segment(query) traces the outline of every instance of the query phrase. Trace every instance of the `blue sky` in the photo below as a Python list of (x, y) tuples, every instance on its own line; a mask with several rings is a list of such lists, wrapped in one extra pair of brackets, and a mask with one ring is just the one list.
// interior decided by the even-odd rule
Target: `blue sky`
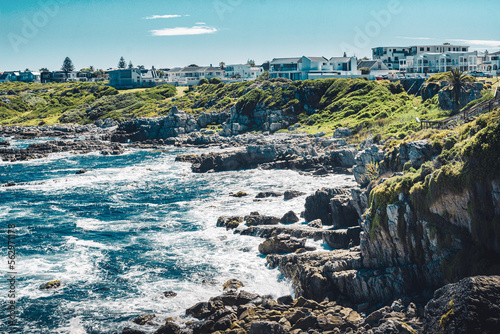
[(497, 0), (464, 1), (460, 0), (342, 0), (191, 0), (187, 1), (157, 0), (0, 0), (0, 71), (26, 69), (37, 70), (44, 66), (54, 71), (60, 68), (65, 57), (69, 55), (77, 69), (92, 66), (105, 69), (117, 66), (120, 56), (136, 65), (160, 68), (168, 68), (195, 63), (199, 65), (241, 63), (253, 58), (259, 64), (274, 57), (311, 56), (341, 56), (344, 51), (351, 55), (371, 57), (371, 48), (378, 46), (401, 46), (449, 42), (464, 45), (471, 45), (471, 49), (496, 51), (500, 50), (500, 24)]

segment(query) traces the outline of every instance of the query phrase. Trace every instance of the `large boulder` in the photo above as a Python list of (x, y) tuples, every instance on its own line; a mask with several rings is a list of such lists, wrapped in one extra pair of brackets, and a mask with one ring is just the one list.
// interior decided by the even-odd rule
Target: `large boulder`
[(289, 211), (281, 218), (280, 222), (283, 224), (289, 224), (298, 222), (300, 220), (297, 216), (293, 211)]
[(255, 321), (251, 323), (251, 325), (249, 333), (252, 334), (286, 334), (287, 332), (280, 324), (276, 322), (262, 321)]
[(306, 238), (300, 239), (291, 236), (286, 234), (279, 234), (278, 236), (272, 237), (260, 244), (258, 248), (260, 253), (265, 254), (277, 254), (290, 253), (295, 251), (305, 246)]
[(434, 298), (425, 306), (424, 321), (424, 333), (483, 333), (488, 334), (499, 333), (500, 325), (500, 276), (476, 276), (463, 279), (457, 283), (449, 284), (435, 291)]
[(336, 227), (345, 227), (357, 225), (359, 216), (354, 205), (350, 199), (350, 188), (323, 188), (323, 189), (316, 191), (315, 194), (311, 195), (306, 198), (304, 217), (306, 221), (312, 221), (316, 219), (321, 219), (323, 225), (332, 225)]

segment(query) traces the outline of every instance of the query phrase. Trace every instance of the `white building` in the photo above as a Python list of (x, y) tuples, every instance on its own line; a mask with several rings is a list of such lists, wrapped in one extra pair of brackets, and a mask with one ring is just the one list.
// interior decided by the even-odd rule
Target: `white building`
[(257, 79), (258, 76), (264, 72), (263, 67), (253, 67), (247, 64), (231, 64), (233, 65), (228, 65), (224, 68), (225, 74), (226, 79), (232, 79), (246, 81), (253, 80)]
[(478, 71), (495, 76), (496, 76), (500, 75), (500, 51), (492, 53), (490, 53), (487, 51), (483, 54), (485, 55), (478, 56)]
[(400, 70), (409, 73), (433, 73), (446, 72), (455, 69), (462, 71), (476, 71), (478, 63), (477, 52), (463, 52), (451, 51), (441, 53), (427, 52), (421, 53), (415, 56), (408, 56), (404, 61), (400, 61)]
[(274, 58), (270, 63), (270, 78), (285, 78), (293, 80), (303, 80), (333, 77), (341, 75), (348, 75), (355, 74), (357, 70), (357, 61), (355, 57), (333, 57), (329, 60), (324, 57), (304, 57), (286, 58)]
[(174, 68), (169, 71), (165, 73), (166, 77), (168, 83), (179, 86), (185, 86), (198, 85), (201, 79), (206, 79), (217, 78), (222, 80), (224, 79), (225, 71), (218, 67), (214, 67), (210, 66), (206, 67), (192, 66), (181, 68)]
[(415, 57), (425, 53), (434, 53), (457, 52), (469, 52), (469, 46), (456, 45), (452, 45), (448, 43), (444, 43), (443, 45), (423, 45), (403, 47), (380, 47), (372, 48), (372, 57), (374, 60), (379, 59), (391, 70), (400, 70), (400, 64), (404, 64), (406, 59), (411, 56)]
[(366, 60), (360, 61), (358, 65), (357, 63), (358, 70), (363, 69), (361, 68), (366, 68), (369, 70), (369, 74), (375, 76), (375, 77), (389, 74), (389, 69), (381, 60), (377, 59), (378, 60)]

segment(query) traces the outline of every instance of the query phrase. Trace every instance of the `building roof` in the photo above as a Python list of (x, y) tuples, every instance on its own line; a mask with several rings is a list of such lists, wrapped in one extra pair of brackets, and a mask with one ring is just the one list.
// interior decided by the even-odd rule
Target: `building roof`
[(322, 62), (329, 61), (324, 57), (313, 57), (303, 56), (306, 58), (310, 60), (310, 61), (317, 62)]
[(296, 63), (302, 58), (300, 57), (293, 57), (289, 58), (275, 58), (269, 63), (272, 64), (291, 63)]
[(377, 64), (379, 63), (382, 64), (383, 68), (384, 69), (388, 69), (384, 63), (379, 60), (364, 60), (359, 63), (357, 67), (359, 68), (357, 69), (365, 67), (371, 69)]
[(332, 57), (328, 60), (330, 61), (343, 62), (349, 62), (351, 58), (352, 57)]
[(217, 71), (217, 70), (221, 71), (223, 69), (216, 67), (205, 66), (203, 67), (185, 67), (179, 72), (203, 72), (211, 70), (212, 71)]

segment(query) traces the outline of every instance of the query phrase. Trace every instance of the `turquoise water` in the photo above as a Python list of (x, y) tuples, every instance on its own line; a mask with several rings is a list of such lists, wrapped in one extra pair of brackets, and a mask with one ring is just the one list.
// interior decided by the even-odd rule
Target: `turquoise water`
[[(133, 150), (119, 156), (56, 154), (44, 159), (15, 163), (0, 162), (0, 183), (15, 182), (15, 187), (0, 187), (0, 238), (2, 257), (1, 267), (5, 283), (0, 296), (4, 313), (0, 327), (0, 333), (118, 333), (125, 326), (135, 327), (130, 320), (141, 314), (154, 313), (160, 318), (182, 316), (186, 308), (221, 293), (221, 284), (232, 277), (244, 282), (248, 291), (279, 297), (292, 292), (290, 283), (282, 278), (277, 270), (270, 270), (256, 248), (263, 239), (237, 235), (214, 226), (219, 215), (244, 215), (252, 212), (281, 216), (289, 210), (302, 211), (305, 197), (286, 201), (278, 197), (255, 202), (255, 194), (260, 191), (294, 189), (310, 193), (322, 187), (354, 183), (353, 178), (345, 175), (322, 177), (303, 176), (293, 171), (275, 171), (251, 170), (204, 174), (191, 173), (189, 164), (174, 162), (175, 155), (208, 152), (200, 149), (181, 149), (172, 147), (166, 152)], [(16, 312), (17, 326), (9, 326), (4, 320), (8, 314), (7, 224), (16, 225)], [(51, 280), (61, 280), (62, 288), (42, 292), (38, 286)], [(246, 191), (251, 196), (240, 198), (229, 197), (229, 192)], [(167, 289), (179, 293), (176, 297), (167, 299), (162, 295)], [(76, 170), (89, 169), (85, 174), (75, 175)], [(29, 142), (12, 142), (19, 148)], [(322, 248), (320, 243), (310, 244)]]

